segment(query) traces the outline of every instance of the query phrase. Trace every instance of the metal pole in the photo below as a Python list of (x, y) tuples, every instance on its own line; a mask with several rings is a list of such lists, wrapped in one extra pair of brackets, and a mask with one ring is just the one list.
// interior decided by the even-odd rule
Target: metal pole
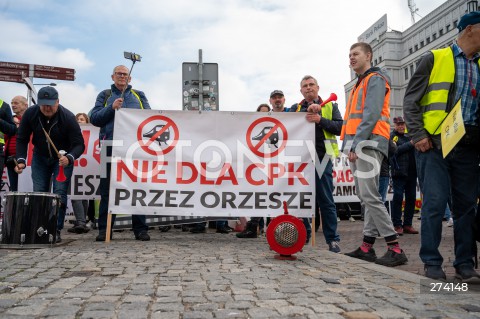
[(199, 110), (204, 110), (203, 95), (203, 64), (202, 53), (202, 49), (199, 49), (199, 64), (198, 68), (199, 74)]

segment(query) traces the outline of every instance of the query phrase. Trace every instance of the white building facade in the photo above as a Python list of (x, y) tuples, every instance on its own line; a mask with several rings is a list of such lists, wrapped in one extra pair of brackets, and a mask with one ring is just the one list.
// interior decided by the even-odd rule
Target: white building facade
[[(422, 55), (429, 50), (441, 48), (451, 45), (458, 35), (457, 24), (461, 16), (468, 12), (479, 10), (478, 1), (449, 0), (403, 32), (395, 31), (386, 31), (387, 19), (385, 14), (367, 30), (358, 37), (358, 41), (368, 42), (372, 47), (373, 51), (372, 65), (385, 69), (391, 78), (390, 117), (392, 123), (395, 116), (403, 116), (403, 100), (408, 83), (418, 64)], [(344, 86), (347, 102), (350, 92), (357, 81), (355, 72), (351, 71), (351, 81)]]

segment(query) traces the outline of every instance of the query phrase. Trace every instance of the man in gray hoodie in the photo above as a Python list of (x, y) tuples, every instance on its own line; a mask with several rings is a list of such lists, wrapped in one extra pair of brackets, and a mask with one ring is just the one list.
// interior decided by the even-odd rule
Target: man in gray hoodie
[[(363, 237), (363, 244), (356, 250), (345, 255), (391, 267), (407, 263), (407, 257), (399, 245), (392, 222), (379, 194), (379, 178), (381, 163), (384, 157), (388, 156), (388, 147), (390, 131), (389, 115), (390, 81), (389, 77), (378, 68), (370, 66), (373, 54), (371, 45), (361, 42), (352, 45), (349, 53), (350, 65), (358, 76), (358, 80), (351, 92), (347, 103), (341, 136), (343, 141), (342, 152), (348, 155), (355, 182), (356, 189), (362, 205), (365, 209)], [(388, 249), (383, 257), (377, 258), (373, 246), (377, 236), (384, 237), (387, 243)]]

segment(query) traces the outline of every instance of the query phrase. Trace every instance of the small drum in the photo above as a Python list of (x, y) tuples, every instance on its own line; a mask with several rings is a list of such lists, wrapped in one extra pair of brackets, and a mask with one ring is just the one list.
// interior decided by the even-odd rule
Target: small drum
[(34, 193), (16, 192), (7, 192), (4, 196), (4, 213), (2, 227), (1, 244), (53, 244), (56, 240), (57, 218), (60, 205), (60, 196), (55, 194), (38, 192)]

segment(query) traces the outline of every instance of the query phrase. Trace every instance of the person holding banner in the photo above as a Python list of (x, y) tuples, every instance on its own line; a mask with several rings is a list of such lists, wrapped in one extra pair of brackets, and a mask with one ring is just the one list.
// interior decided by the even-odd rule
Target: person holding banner
[(323, 106), (319, 106), (323, 101), (318, 94), (319, 90), (319, 86), (317, 80), (309, 75), (305, 75), (300, 82), (300, 91), (304, 97), (302, 101), (291, 106), (289, 112), (308, 112), (306, 118), (308, 122), (315, 123), (316, 151), (318, 158), (315, 162), (316, 170), (316, 196), (315, 215), (317, 215), (319, 208), (322, 222), (322, 228), (325, 239), (330, 251), (337, 253), (341, 251), (339, 244), (340, 237), (337, 231), (337, 214), (336, 207), (333, 196), (333, 168), (332, 159), (339, 156), (339, 152), (336, 137), (340, 132), (343, 121), (337, 103), (329, 102)]
[[(8, 177), (10, 185), (9, 190), (12, 191), (18, 191), (18, 175), (14, 169), (16, 165), (15, 163), (16, 147), (16, 135), (9, 135), (5, 134), (5, 161), (7, 168)], [(11, 102), (11, 106), (14, 114), (13, 121), (17, 128), (19, 127), (21, 119), (23, 115), (28, 107), (28, 103), (26, 98), (22, 96), (15, 96)]]
[[(349, 55), (350, 66), (358, 76), (357, 82), (353, 88), (348, 99), (341, 135), (343, 141), (342, 152), (347, 153), (351, 168), (354, 175), (354, 181), (358, 196), (365, 210), (363, 234), (363, 242), (359, 248), (344, 255), (392, 267), (405, 264), (408, 260), (404, 252), (399, 246), (397, 234), (394, 229), (392, 221), (382, 200), (379, 191), (379, 180), (381, 164), (384, 157), (388, 156), (390, 129), (389, 115), (390, 81), (388, 75), (378, 68), (370, 66), (373, 54), (371, 46), (363, 42), (352, 44)], [(373, 246), (377, 236), (384, 237), (388, 247), (387, 252), (378, 259)]]
[[(112, 152), (112, 146), (104, 142), (113, 140), (115, 111), (121, 108), (140, 109), (150, 109), (149, 103), (143, 91), (133, 90), (131, 85), (129, 85), (130, 79), (129, 70), (126, 66), (120, 65), (115, 67), (111, 76), (113, 83), (110, 89), (106, 89), (99, 93), (96, 99), (94, 108), (90, 111), (90, 120), (93, 125), (101, 128), (99, 138), (102, 143), (102, 152), (106, 152), (107, 159), (110, 159)], [(109, 163), (102, 163), (102, 167), (106, 167), (106, 172), (102, 171), (99, 188), (101, 197), (99, 209), (98, 229), (99, 231), (96, 241), (105, 241), (106, 235), (107, 222), (111, 164)], [(145, 215), (132, 214), (132, 224), (135, 237), (136, 240), (147, 241), (151, 239), (148, 233), (148, 228)], [(115, 221), (115, 214), (112, 214), (112, 227)]]
[[(33, 192), (49, 192), (53, 176), (53, 193), (59, 195), (61, 200), (57, 224), (57, 233), (56, 242), (61, 242), (60, 234), (64, 225), (67, 202), (67, 193), (71, 178), (75, 159), (81, 156), (85, 148), (83, 137), (80, 127), (71, 111), (59, 104), (59, 95), (55, 88), (48, 86), (40, 89), (38, 93), (38, 104), (30, 107), (26, 110), (18, 129), (16, 149), (16, 159), (17, 163), (15, 170), (19, 175), (26, 166), (28, 145), (31, 137), (34, 148), (31, 161), (33, 188)], [(57, 177), (62, 169), (66, 179), (58, 182)], [(66, 154), (62, 155), (63, 150)]]
[[(406, 123), (414, 144), (418, 177), (423, 197), (421, 224), (421, 240), (420, 257), (424, 264), (425, 276), (432, 279), (445, 279), (446, 275), (442, 268), (443, 258), (438, 249), (442, 238), (442, 218), (451, 193), (454, 227), (455, 259), (453, 263), (455, 270), (455, 277), (463, 281), (478, 281), (480, 276), (474, 269), (474, 255), (473, 248), (474, 240), (472, 226), (475, 220), (478, 186), (480, 147), (479, 106), (480, 82), (480, 10), (462, 16), (457, 25), (459, 32), (456, 42), (445, 48), (429, 51), (422, 58), (407, 87), (404, 99), (404, 114)], [(444, 121), (456, 105), (460, 106), (461, 117), (456, 124), (456, 129), (465, 128), (465, 133), (448, 154), (443, 154), (443, 146), (441, 142)]]

